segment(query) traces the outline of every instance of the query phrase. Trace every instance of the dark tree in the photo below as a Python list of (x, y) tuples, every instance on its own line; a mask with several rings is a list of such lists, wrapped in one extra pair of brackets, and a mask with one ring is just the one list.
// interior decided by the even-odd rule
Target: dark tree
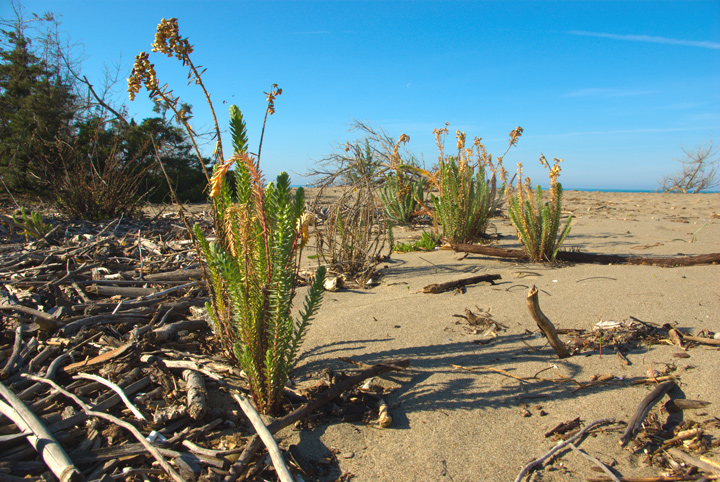
[(75, 109), (72, 87), (64, 81), (57, 68), (48, 65), (30, 50), (30, 40), (25, 36), (21, 27), (13, 31), (1, 31), (12, 49), (0, 47), (0, 174), (11, 188), (21, 191), (26, 191), (45, 185), (48, 178), (56, 173), (58, 167), (53, 159), (51, 146), (58, 138), (70, 136)]

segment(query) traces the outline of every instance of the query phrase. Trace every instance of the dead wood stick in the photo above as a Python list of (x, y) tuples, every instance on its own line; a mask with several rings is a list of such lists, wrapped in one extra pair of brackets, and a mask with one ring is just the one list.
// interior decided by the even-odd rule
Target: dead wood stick
[(601, 419), (591, 423), (582, 429), (582, 430), (572, 437), (555, 445), (548, 453), (526, 465), (521, 471), (515, 480), (515, 482), (521, 482), (526, 473), (538, 466), (551, 457), (562, 448), (569, 444), (573, 443), (582, 437), (593, 428), (597, 426), (615, 423), (615, 419)]
[(21, 305), (0, 305), (0, 311), (13, 311), (35, 317), (35, 321), (40, 328), (45, 331), (54, 331), (60, 325), (59, 321), (47, 313)]
[(253, 426), (258, 435), (261, 439), (268, 450), (279, 479), (283, 482), (293, 482), (293, 478), (288, 469), (281, 452), (273, 436), (268, 429), (259, 415), (255, 410), (249, 400), (238, 393), (234, 393), (233, 396), (238, 403)]
[(654, 405), (658, 403), (666, 393), (672, 389), (675, 385), (675, 380), (670, 380), (656, 386), (642, 401), (628, 424), (628, 426), (620, 441), (621, 446), (625, 446), (638, 433), (645, 418)]
[[(688, 256), (682, 256), (671, 258), (657, 258), (594, 254), (588, 253), (564, 252), (557, 252), (556, 260), (580, 263), (613, 264), (648, 265), (668, 267), (690, 266), (720, 263), (720, 253), (716, 253)], [(521, 259), (529, 259), (524, 250), (508, 249), (468, 244), (450, 244), (455, 251), (479, 254), (488, 256)]]
[(69, 279), (73, 278), (73, 276), (80, 273), (97, 267), (102, 266), (102, 263), (94, 263), (90, 264), (84, 263), (81, 266), (72, 271), (69, 270), (69, 265), (66, 274), (62, 277), (51, 281), (46, 284), (47, 287), (59, 286)]
[(140, 360), (147, 363), (154, 361), (170, 369), (196, 370), (214, 380), (218, 381), (222, 379), (219, 374), (215, 372), (204, 364), (189, 360), (169, 360), (157, 357), (154, 355), (141, 355)]
[(161, 298), (167, 295), (184, 289), (201, 285), (202, 283), (195, 281), (193, 281), (188, 283), (172, 287), (143, 297), (142, 300), (150, 300), (154, 299)]
[(96, 375), (84, 373), (79, 373), (72, 378), (77, 379), (79, 378), (84, 379), (88, 379), (93, 380), (106, 386), (113, 390), (121, 399), (126, 406), (135, 416), (138, 420), (147, 421), (143, 414), (133, 405), (127, 397), (122, 388), (106, 379)]
[(136, 298), (150, 295), (157, 292), (157, 290), (153, 288), (148, 288), (129, 286), (118, 286), (96, 285), (94, 284), (87, 287), (86, 291), (94, 295), (106, 297), (119, 296), (130, 298)]
[(450, 364), (451, 368), (461, 369), (466, 371), (485, 370), (492, 371), (518, 380), (523, 383), (530, 383), (524, 378), (514, 375), (510, 373), (505, 370), (499, 369), (492, 367), (487, 366), (469, 367), (454, 364)]
[(685, 341), (689, 341), (697, 343), (712, 345), (720, 346), (720, 339), (716, 339), (710, 338), (687, 335), (682, 335), (682, 339)]
[(146, 275), (144, 276), (144, 280), (148, 282), (157, 281), (178, 281), (203, 280), (203, 273), (201, 268), (196, 268), (194, 269), (182, 269), (169, 272), (157, 273)]
[[(392, 361), (379, 363), (334, 385), (318, 395), (315, 399), (303, 405), (289, 414), (275, 421), (267, 427), (271, 434), (302, 419), (351, 388), (369, 378), (408, 367), (410, 363), (408, 359)], [(246, 468), (252, 458), (262, 445), (259, 436), (255, 435), (248, 442), (245, 449), (241, 454), (237, 461), (231, 468), (224, 482), (234, 482)]]
[(442, 283), (426, 285), (423, 289), (423, 293), (439, 293), (447, 291), (468, 285), (483, 282), (489, 282), (495, 285), (494, 281), (501, 279), (501, 275), (495, 274), (486, 274)]
[(679, 449), (675, 448), (671, 448), (666, 451), (674, 457), (681, 459), (685, 463), (694, 466), (703, 471), (711, 473), (715, 475), (720, 475), (720, 467), (704, 461), (690, 455)]
[[(620, 478), (620, 482), (669, 482), (692, 481), (712, 480), (716, 480), (720, 477), (714, 476), (685, 475), (687, 476), (666, 476), (644, 477), (624, 477)], [(600, 476), (598, 477), (589, 477), (585, 480), (588, 482), (612, 482), (611, 478), (604, 476)]]
[(600, 460), (581, 450), (576, 446), (572, 442), (569, 445), (573, 451), (588, 459), (605, 472), (612, 481), (617, 482), (622, 482), (605, 464), (603, 464)]
[(127, 343), (117, 348), (88, 360), (74, 363), (69, 365), (64, 368), (64, 371), (69, 374), (74, 372), (84, 367), (100, 364), (104, 363), (123, 354), (135, 345), (132, 343)]
[(181, 330), (195, 331), (208, 328), (208, 322), (202, 319), (185, 319), (172, 323), (163, 325), (153, 329), (153, 334), (154, 332), (156, 342), (165, 342)]
[(83, 475), (74, 465), (63, 449), (36, 415), (9, 389), (0, 382), (0, 395), (9, 403), (0, 402), (0, 411), (11, 420), (22, 431), (31, 430), (34, 434), (27, 437), (28, 441), (42, 457), (46, 465), (61, 482), (79, 482), (84, 481)]
[(129, 431), (145, 448), (150, 453), (166, 472), (169, 475), (177, 482), (186, 482), (169, 464), (158, 450), (139, 432), (135, 426), (116, 417), (102, 412), (92, 410), (80, 399), (75, 395), (62, 388), (56, 382), (40, 377), (27, 375), (27, 378), (36, 381), (47, 383), (60, 393), (73, 400), (76, 404), (82, 408), (86, 415), (105, 419)]
[(188, 413), (193, 420), (199, 420), (207, 413), (208, 405), (207, 393), (201, 373), (195, 370), (183, 370), (182, 375), (186, 383), (186, 389), (187, 393), (186, 400)]
[(527, 296), (527, 305), (531, 315), (539, 327), (547, 337), (549, 342), (556, 352), (559, 358), (566, 358), (570, 356), (565, 345), (559, 339), (554, 326), (550, 320), (544, 315), (539, 306), (538, 291), (534, 284), (530, 289)]
[[(70, 355), (67, 353), (63, 353), (51, 362), (44, 376), (49, 379), (54, 379), (57, 372), (61, 364), (70, 359)], [(37, 382), (35, 384), (29, 387), (18, 394), (18, 398), (25, 400), (32, 398), (40, 392), (44, 386), (44, 384)]]
[(22, 345), (23, 325), (18, 325), (15, 331), (15, 338), (12, 352), (10, 356), (5, 365), (0, 372), (0, 378), (5, 379), (11, 374), (14, 368), (19, 357)]

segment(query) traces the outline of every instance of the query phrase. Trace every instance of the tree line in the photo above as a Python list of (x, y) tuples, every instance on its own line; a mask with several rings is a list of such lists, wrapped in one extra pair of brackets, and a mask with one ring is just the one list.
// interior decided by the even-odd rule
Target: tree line
[[(57, 31), (58, 23), (52, 14), (24, 18), (21, 4), (12, 2), (15, 18), (1, 20), (0, 41), (0, 177), (4, 196), (25, 197), (51, 202), (64, 214), (87, 219), (99, 219), (132, 214), (144, 202), (170, 202), (169, 187), (161, 163), (181, 201), (201, 201), (206, 199), (204, 173), (185, 131), (166, 117), (164, 105), (158, 103), (155, 107), (156, 116), (137, 121), (129, 116), (125, 108), (112, 105), (112, 101), (107, 100), (110, 83), (99, 93), (81, 72), (79, 63), (71, 59), (74, 49), (63, 45)], [(185, 112), (191, 112), (191, 106), (185, 106)]]

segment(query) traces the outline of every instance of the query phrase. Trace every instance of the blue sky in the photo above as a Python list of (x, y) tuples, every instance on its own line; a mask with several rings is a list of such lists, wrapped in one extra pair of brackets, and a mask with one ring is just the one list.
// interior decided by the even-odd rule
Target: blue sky
[[(128, 76), (135, 54), (149, 50), (160, 18), (178, 17), (181, 34), (195, 46), (193, 61), (208, 69), (204, 77), (223, 125), (227, 125), (227, 109), (232, 102), (242, 110), (248, 123), (251, 144), (257, 143), (265, 107), (264, 91), (277, 82), (283, 90), (266, 130), (262, 167), (270, 179), (282, 170), (290, 171), (294, 183), (304, 183), (300, 176), (339, 145), (360, 136), (347, 128), (356, 119), (381, 127), (396, 139), (403, 132), (412, 138), (407, 147), (430, 166), (437, 161), (432, 130), (449, 122), (451, 131), (463, 130), (469, 138), (482, 137), (490, 153), (503, 154), (509, 132), (519, 124), (526, 133), (505, 159), (509, 170), (522, 161), (535, 182), (545, 183), (547, 177), (537, 161), (540, 154), (564, 159), (561, 181), (565, 188), (657, 189), (657, 179), (678, 169), (682, 149), (709, 143), (720, 127), (720, 1), (551, 2), (493, 1), (351, 1), (124, 1), (24, 0), (27, 13), (51, 11), (61, 15), (61, 29), (84, 50), (83, 72), (96, 84), (102, 84), (104, 66), (121, 68), (121, 79)], [(186, 85), (186, 75), (178, 62), (153, 53), (158, 77), (195, 108), (194, 124), (201, 130), (212, 125), (198, 88)], [(137, 120), (152, 114), (145, 94), (129, 103), (123, 81), (117, 87), (116, 97)], [(6, 0), (1, 13), (5, 19), (11, 13)]]

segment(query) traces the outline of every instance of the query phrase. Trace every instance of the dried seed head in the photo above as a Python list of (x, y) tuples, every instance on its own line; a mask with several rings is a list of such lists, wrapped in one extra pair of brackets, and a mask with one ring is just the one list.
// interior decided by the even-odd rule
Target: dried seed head
[(298, 219), (297, 226), (298, 232), (301, 238), (301, 242), (300, 249), (304, 248), (307, 243), (309, 239), (309, 228), (312, 223), (315, 219), (314, 215), (306, 212), (301, 215)]
[(211, 198), (215, 198), (219, 196), (227, 173), (232, 164), (245, 155), (248, 155), (245, 153), (241, 153), (239, 154), (235, 154), (216, 169), (211, 179), (210, 184), (211, 189), (210, 196)]
[(228, 241), (230, 251), (233, 257), (237, 257), (251, 251), (251, 243), (253, 242), (251, 234), (252, 219), (246, 204), (230, 204), (226, 209), (223, 217), (224, 221), (223, 228), (225, 237)]
[(523, 128), (519, 126), (518, 125), (515, 129), (510, 132), (509, 147), (514, 146), (516, 145), (518, 140), (521, 136), (523, 132)]
[(461, 151), (464, 147), (465, 145), (466, 135), (465, 133), (458, 130), (456, 130), (457, 143), (457, 147), (458, 151)]
[(153, 52), (160, 52), (170, 57), (174, 55), (179, 59), (184, 61), (189, 54), (193, 52), (193, 48), (187, 39), (183, 39), (179, 33), (179, 28), (176, 17), (168, 20), (163, 18), (157, 28), (155, 38), (155, 42), (152, 44)]
[(271, 115), (275, 113), (274, 101), (276, 97), (282, 94), (282, 89), (278, 88), (278, 84), (272, 84), (271, 88), (269, 93), (265, 92), (268, 105), (267, 112)]
[(150, 96), (154, 98), (159, 93), (159, 85), (154, 68), (154, 64), (149, 63), (149, 55), (145, 52), (141, 52), (135, 57), (135, 61), (131, 72), (131, 76), (127, 79), (128, 85), (128, 93), (132, 102), (143, 84), (150, 93)]

